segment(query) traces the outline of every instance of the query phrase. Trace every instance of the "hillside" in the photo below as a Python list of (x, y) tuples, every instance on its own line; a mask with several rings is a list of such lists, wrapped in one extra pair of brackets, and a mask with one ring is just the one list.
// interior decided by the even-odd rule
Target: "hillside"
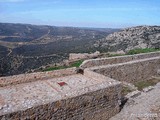
[(107, 36), (104, 38), (98, 41), (94, 44), (97, 48), (110, 51), (122, 51), (120, 50), (126, 51), (137, 48), (160, 48), (160, 26), (139, 26), (135, 27), (127, 28), (119, 32), (116, 32)]
[(40, 25), (20, 24), (4, 23), (0, 23), (0, 76), (10, 75), (23, 73), (32, 71), (32, 69), (35, 69), (49, 64), (53, 64), (61, 61), (68, 58), (69, 53), (74, 52), (74, 53), (79, 52), (95, 52), (96, 50), (94, 46), (93, 47), (94, 42), (98, 40), (103, 38), (111, 33), (115, 32), (120, 30), (118, 29), (85, 28), (67, 27), (45, 26)]

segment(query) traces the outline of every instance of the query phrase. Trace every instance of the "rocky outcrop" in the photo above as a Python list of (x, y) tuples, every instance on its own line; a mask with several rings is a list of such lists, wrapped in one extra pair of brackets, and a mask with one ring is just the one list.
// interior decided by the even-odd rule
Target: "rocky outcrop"
[(104, 48), (108, 49), (108, 51), (117, 51), (121, 50), (126, 51), (137, 48), (160, 48), (160, 26), (136, 26), (138, 27), (127, 28), (119, 32), (116, 32), (107, 36), (106, 38), (102, 39), (95, 43), (96, 48), (97, 47)]

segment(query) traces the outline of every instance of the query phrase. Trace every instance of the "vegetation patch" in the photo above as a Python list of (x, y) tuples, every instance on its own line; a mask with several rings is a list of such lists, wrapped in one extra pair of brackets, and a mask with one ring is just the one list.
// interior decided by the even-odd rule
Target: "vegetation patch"
[(64, 69), (74, 67), (78, 67), (82, 64), (83, 60), (78, 60), (80, 61), (76, 61), (68, 66), (64, 66), (50, 67), (43, 70), (45, 72), (46, 71), (50, 71)]
[(160, 51), (160, 49), (150, 48), (143, 48), (145, 49), (137, 48), (139, 49), (134, 49), (127, 52), (127, 55), (131, 55), (135, 54), (144, 53), (153, 52)]
[(152, 52), (160, 51), (160, 49), (151, 48), (147, 48), (141, 49), (143, 48), (136, 48), (138, 49), (133, 49), (129, 51), (125, 54), (110, 54), (106, 56), (109, 57), (113, 57), (118, 56), (131, 55), (143, 53), (147, 53)]
[(126, 54), (109, 54), (108, 57), (112, 57), (119, 56), (124, 56)]
[(144, 90), (142, 89), (147, 87), (156, 85), (159, 81), (160, 83), (160, 79), (149, 79), (151, 80), (143, 81), (142, 81), (134, 83), (135, 87), (139, 88), (137, 89), (141, 91), (142, 90)]
[(71, 64), (69, 67), (79, 67), (82, 63), (84, 60), (80, 60), (78, 61), (77, 61)]
[(133, 91), (134, 90), (132, 90), (128, 87), (127, 86), (123, 86), (122, 89), (122, 96), (124, 96)]

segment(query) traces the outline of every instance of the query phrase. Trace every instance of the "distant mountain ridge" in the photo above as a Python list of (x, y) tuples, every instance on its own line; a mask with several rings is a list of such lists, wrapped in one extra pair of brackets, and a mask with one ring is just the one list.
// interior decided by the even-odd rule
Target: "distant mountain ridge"
[(139, 26), (135, 27), (127, 28), (119, 32), (116, 32), (105, 37), (98, 41), (96, 41), (95, 46), (98, 48), (105, 49), (109, 51), (119, 51), (121, 50), (126, 51), (137, 48), (160, 48), (160, 26)]
[(40, 25), (20, 24), (4, 23), (0, 23), (0, 76), (10, 75), (22, 73), (32, 71), (30, 70), (35, 69), (49, 64), (53, 64), (62, 61), (63, 59), (67, 59), (69, 53), (74, 52), (74, 53), (79, 52), (95, 52), (96, 50), (94, 46), (93, 47), (94, 42), (98, 40), (103, 38), (111, 33), (119, 31), (121, 29), (101, 28), (89, 28), (67, 27), (60, 27), (44, 25)]

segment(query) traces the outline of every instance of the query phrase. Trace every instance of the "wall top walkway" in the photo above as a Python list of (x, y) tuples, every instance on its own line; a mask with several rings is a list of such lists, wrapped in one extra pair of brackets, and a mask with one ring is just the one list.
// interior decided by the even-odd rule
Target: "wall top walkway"
[(80, 74), (76, 74), (78, 75), (73, 75), (69, 76), (56, 78), (45, 80), (38, 81), (27, 83), (19, 84), (12, 86), (1, 87), (0, 90), (0, 116), (6, 114), (15, 112), (28, 109), (32, 107), (41, 105), (54, 102), (54, 101), (61, 100), (78, 96), (86, 93), (95, 91), (119, 84), (120, 83), (110, 79), (109, 81), (101, 79), (93, 79)]
[[(94, 67), (87, 68), (87, 70), (90, 70), (94, 72), (94, 70), (99, 69), (105, 68), (109, 68), (122, 66), (126, 67), (124, 66), (131, 64), (132, 65), (136, 63), (147, 62), (149, 62), (153, 60), (158, 60), (159, 61), (160, 60), (160, 56), (155, 57), (142, 59), (139, 59), (131, 61), (125, 62), (124, 63), (122, 62), (123, 63), (111, 64), (98, 66), (94, 66)], [(159, 66), (158, 64), (157, 66)]]
[(24, 83), (31, 82), (39, 80), (46, 80), (46, 79), (59, 77), (71, 75), (76, 74), (77, 72), (75, 67), (71, 68), (70, 68), (58, 70), (45, 72), (38, 72), (32, 73), (22, 74), (10, 76), (4, 77), (0, 77), (0, 87), (2, 87), (10, 85), (14, 85)]
[(86, 60), (82, 63), (80, 67), (82, 68), (86, 68), (105, 65), (112, 64), (114, 64), (128, 62), (133, 60), (144, 59), (154, 57), (160, 56), (160, 51), (157, 52), (145, 53), (132, 55), (128, 55), (113, 57), (106, 58), (102, 58), (94, 59)]

